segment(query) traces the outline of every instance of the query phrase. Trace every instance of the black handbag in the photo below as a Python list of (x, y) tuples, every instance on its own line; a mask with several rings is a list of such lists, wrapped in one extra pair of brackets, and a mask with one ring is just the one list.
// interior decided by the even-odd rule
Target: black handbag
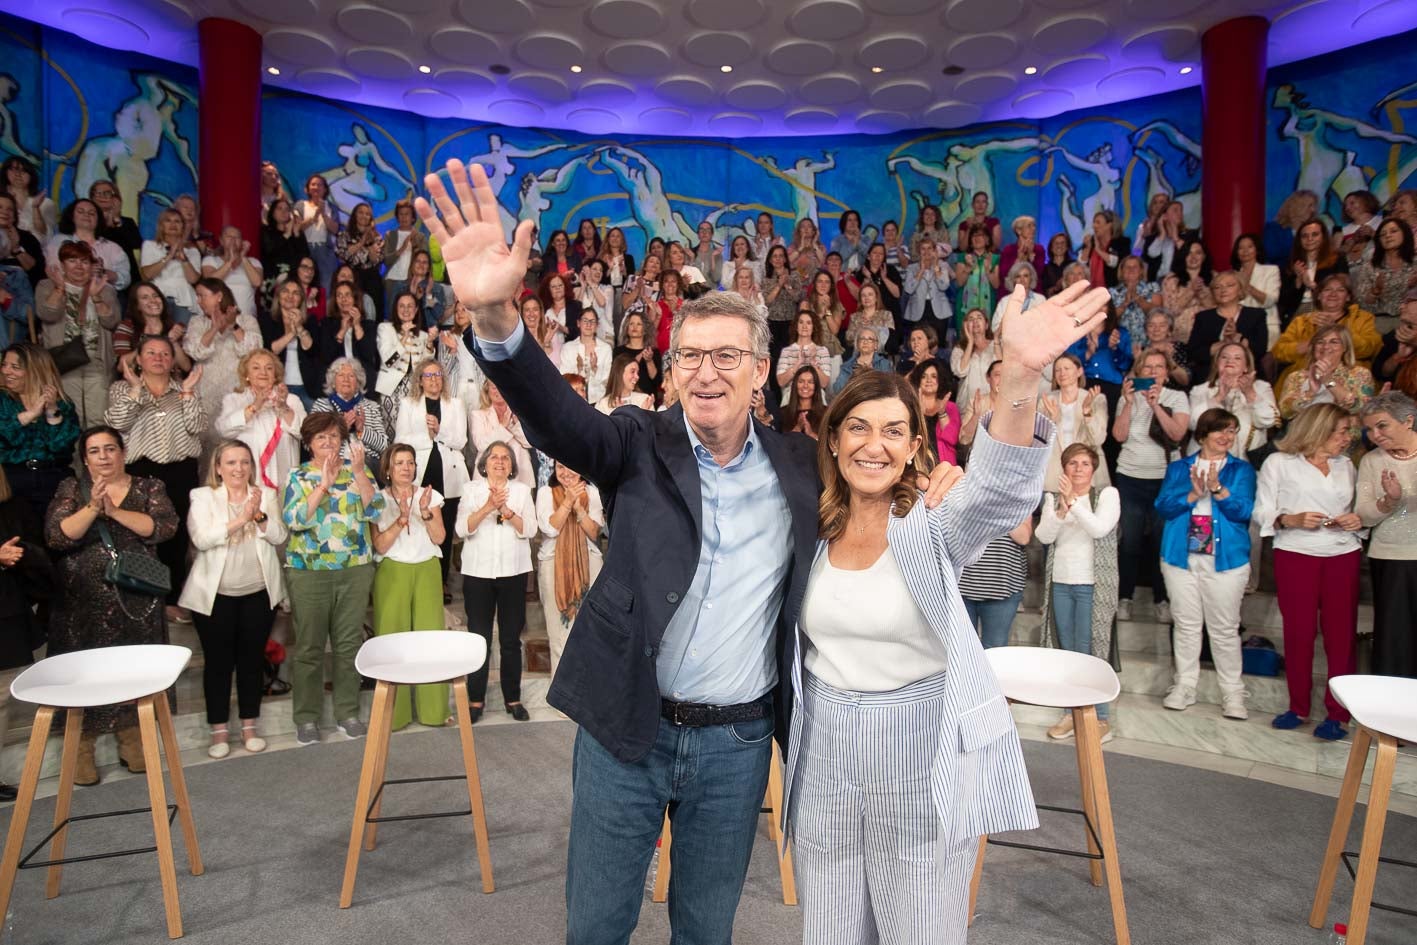
[[(119, 590), (151, 597), (166, 597), (172, 589), (170, 569), (156, 558), (146, 555), (120, 552), (116, 547), (106, 522), (100, 517), (94, 522), (110, 559), (104, 570), (104, 581)], [(89, 501), (89, 488), (85, 485), (82, 490), (85, 501)]]
[(58, 346), (47, 349), (54, 361), (58, 372), (62, 375), (78, 369), (89, 363), (90, 359), (82, 336), (70, 340)]

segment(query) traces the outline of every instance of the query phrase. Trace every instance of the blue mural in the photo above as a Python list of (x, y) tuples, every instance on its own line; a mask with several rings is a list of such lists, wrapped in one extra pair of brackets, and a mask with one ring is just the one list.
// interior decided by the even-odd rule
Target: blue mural
[[(342, 211), (368, 201), (380, 221), (391, 219), (395, 202), (421, 190), (421, 178), (452, 156), (486, 166), (508, 231), (520, 220), (532, 220), (544, 234), (590, 217), (599, 227), (622, 226), (636, 256), (651, 237), (697, 242), (696, 228), (707, 219), (721, 242), (752, 229), (756, 214), (767, 211), (784, 237), (804, 217), (820, 221), (828, 241), (845, 209), (857, 209), (871, 229), (893, 218), (909, 233), (923, 204), (938, 205), (951, 229), (968, 216), (975, 192), (990, 194), (990, 213), (1006, 222), (1023, 213), (1038, 218), (1040, 241), (1062, 231), (1077, 246), (1097, 209), (1115, 210), (1128, 234), (1136, 230), (1151, 196), (1162, 192), (1183, 202), (1188, 225), (1200, 225), (1200, 94), (1194, 89), (1041, 120), (879, 136), (707, 139), (600, 137), (424, 117), (271, 90), (262, 103), (263, 155), (277, 163), (290, 193), (300, 196), (307, 176), (322, 173)], [(111, 52), (51, 29), (0, 16), (0, 151), (38, 161), (48, 192), (63, 204), (101, 177), (120, 184), (127, 212), (149, 233), (158, 212), (180, 194), (196, 190), (196, 77), (193, 72), (133, 54)], [(1417, 100), (1417, 34), (1409, 34), (1271, 71), (1266, 205), (1271, 213), (1291, 190), (1305, 186), (1322, 195), (1325, 214), (1336, 220), (1344, 193), (1369, 188), (1382, 199), (1417, 180), (1417, 127), (1407, 127)]]

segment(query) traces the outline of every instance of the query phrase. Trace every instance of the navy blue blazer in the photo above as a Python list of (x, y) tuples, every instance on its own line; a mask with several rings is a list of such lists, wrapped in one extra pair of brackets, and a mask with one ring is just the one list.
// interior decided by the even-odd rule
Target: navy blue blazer
[[(633, 763), (646, 755), (655, 741), (661, 714), (656, 663), (662, 636), (693, 579), (700, 551), (702, 509), (699, 474), (680, 405), (658, 414), (627, 406), (604, 416), (573, 391), (541, 349), (526, 339), (508, 361), (486, 361), (469, 330), (464, 341), (518, 417), (531, 444), (589, 479), (601, 491), (611, 535), (602, 569), (579, 610), (547, 699), (620, 760)], [(777, 738), (785, 746), (793, 705), (792, 674), (794, 632), (816, 546), (819, 485), (815, 441), (801, 434), (780, 434), (755, 421), (757, 435), (776, 472), (792, 517), (793, 556), (776, 628), (778, 680), (774, 695)]]

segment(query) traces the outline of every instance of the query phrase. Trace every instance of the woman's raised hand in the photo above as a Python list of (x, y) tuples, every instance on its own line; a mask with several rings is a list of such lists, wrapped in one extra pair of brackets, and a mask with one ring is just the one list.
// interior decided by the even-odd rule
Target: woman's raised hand
[(455, 295), (472, 314), (476, 334), (492, 340), (503, 340), (513, 333), (519, 317), (510, 304), (523, 284), (530, 252), (532, 224), (528, 219), (518, 223), (511, 246), (507, 244), (501, 221), (501, 210), (482, 165), (474, 162), (469, 169), (460, 160), (450, 159), (445, 166), (457, 196), (456, 204), (442, 181), (435, 173), (425, 176), (425, 185), (433, 201), (417, 198), (414, 206), (428, 230), (440, 245)]
[(1016, 331), (1011, 329), (1010, 322), (1022, 320), (1027, 291), (1022, 285), (1016, 286), (1009, 298), (1003, 318), (1003, 361), (1039, 374), (1070, 346), (1103, 323), (1110, 296), (1107, 289), (1100, 287), (1090, 289), (1087, 282), (1078, 282), (1060, 292), (1052, 298), (1030, 307), (1027, 314), (1028, 325), (1019, 324)]

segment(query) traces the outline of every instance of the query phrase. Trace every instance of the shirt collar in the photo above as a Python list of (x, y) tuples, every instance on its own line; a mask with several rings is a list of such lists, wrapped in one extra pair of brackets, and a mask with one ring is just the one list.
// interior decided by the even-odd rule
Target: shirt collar
[(693, 451), (700, 464), (707, 463), (724, 470), (736, 468), (746, 463), (759, 449), (759, 439), (751, 419), (749, 417), (748, 435), (742, 450), (726, 465), (719, 467), (712, 454), (702, 443), (689, 423), (685, 413), (684, 421)]

